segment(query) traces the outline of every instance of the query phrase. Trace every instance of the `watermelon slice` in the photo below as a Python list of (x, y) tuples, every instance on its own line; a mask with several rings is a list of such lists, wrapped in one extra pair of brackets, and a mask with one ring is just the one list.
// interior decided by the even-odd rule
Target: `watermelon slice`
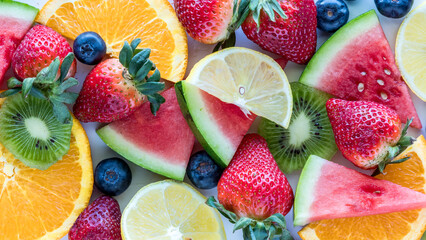
[(7, 70), (10, 66), (11, 60), (14, 52), (25, 35), (30, 28), (38, 12), (37, 8), (18, 2), (6, 0), (1, 0), (0, 3), (0, 86), (2, 86), (4, 76)]
[(238, 106), (222, 102), (217, 98), (191, 84), (181, 81), (175, 85), (176, 91), (181, 109), (188, 123), (199, 142), (209, 154), (220, 166), (225, 167), (229, 164), (239, 145), (244, 136), (247, 132), (252, 124), (256, 116), (252, 115), (248, 117), (242, 112)]
[(96, 131), (101, 139), (112, 149), (127, 159), (147, 169), (170, 178), (182, 181), (184, 177), (195, 139), (179, 108), (174, 88), (171, 88), (160, 94), (165, 98), (166, 102), (162, 104), (156, 116), (152, 115), (149, 102), (144, 103), (135, 113), (126, 118), (114, 122)]
[(297, 188), (296, 193), (294, 207), (294, 225), (304, 225), (310, 222), (326, 219), (354, 217), (403, 211), (424, 208), (426, 207), (426, 195), (416, 191), (401, 186), (385, 180), (380, 180), (313, 155), (311, 155), (302, 171)]
[(395, 63), (394, 57), (376, 14), (374, 9), (352, 20), (341, 28), (325, 42), (313, 57), (302, 74), (299, 81), (305, 84), (326, 92), (343, 99), (350, 100), (364, 100), (377, 102), (388, 106), (396, 111), (404, 123), (408, 118), (415, 117), (411, 126), (417, 128), (421, 128), (421, 123), (411, 99), (407, 88)]

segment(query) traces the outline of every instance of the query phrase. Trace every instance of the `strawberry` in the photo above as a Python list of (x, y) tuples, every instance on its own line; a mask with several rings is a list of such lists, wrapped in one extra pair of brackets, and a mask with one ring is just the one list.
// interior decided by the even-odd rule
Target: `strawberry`
[(119, 205), (117, 201), (111, 197), (107, 196), (101, 196), (94, 201), (82, 212), (73, 225), (70, 230), (68, 236), (70, 240), (106, 240), (104, 239), (113, 240), (122, 240), (120, 227), (121, 213)]
[(247, 38), (254, 42), (262, 48), (273, 53), (280, 55), (291, 61), (301, 64), (306, 64), (311, 58), (315, 52), (317, 39), (316, 30), (317, 25), (316, 12), (316, 7), (313, 0), (253, 0), (250, 6), (252, 11), (242, 24), (241, 26)]
[[(39, 72), (50, 65), (56, 57), (60, 58), (61, 64), (66, 55), (72, 52), (72, 48), (64, 37), (49, 27), (42, 25), (36, 25), (29, 30), (17, 48), (12, 57), (12, 68), (16, 77), (20, 80), (27, 78), (36, 77)], [(76, 70), (76, 61), (74, 58), (70, 70), (65, 78), (66, 79), (75, 76)]]
[[(232, 0), (175, 0), (174, 3), (176, 14), (189, 35), (197, 41), (207, 44), (212, 44), (221, 42), (229, 38), (241, 24), (248, 12), (248, 7), (249, 0), (242, 0), (238, 1)], [(232, 36), (235, 42), (235, 35)]]
[(269, 239), (273, 239), (274, 232), (280, 230), (285, 230), (284, 235), (288, 236), (289, 234), (285, 229), (285, 222), (284, 217), (290, 210), (293, 204), (294, 195), (292, 189), (285, 176), (281, 171), (275, 161), (267, 146), (266, 140), (258, 134), (248, 134), (243, 139), (238, 149), (229, 165), (224, 171), (219, 181), (217, 189), (219, 204), (212, 197), (208, 199), (207, 204), (218, 209), (223, 215), (230, 219), (230, 222), (235, 223), (234, 229), (239, 229), (243, 228), (245, 239), (267, 239), (260, 236), (268, 236), (268, 234), (272, 234)]
[[(155, 115), (160, 106), (164, 102), (164, 98), (156, 92), (164, 90), (164, 83), (160, 81), (160, 72), (156, 68), (153, 62), (148, 59), (150, 54), (150, 49), (136, 50), (137, 45), (140, 43), (140, 39), (132, 41), (131, 46), (126, 42), (121, 51), (118, 59), (108, 59), (103, 61), (93, 68), (86, 78), (79, 96), (73, 108), (75, 116), (81, 121), (86, 122), (111, 122), (128, 116), (132, 113), (143, 103), (146, 97), (151, 104), (151, 111)], [(148, 72), (155, 70), (152, 75), (148, 78)]]
[(343, 156), (357, 166), (363, 169), (370, 169), (378, 167), (381, 172), (387, 163), (397, 163), (390, 161), (408, 146), (412, 143), (413, 139), (405, 135), (408, 127), (411, 121), (408, 121), (404, 129), (401, 128), (401, 121), (396, 112), (389, 108), (378, 103), (366, 101), (349, 101), (331, 98), (327, 101), (326, 106), (327, 112), (331, 123), (335, 138), (336, 143)]

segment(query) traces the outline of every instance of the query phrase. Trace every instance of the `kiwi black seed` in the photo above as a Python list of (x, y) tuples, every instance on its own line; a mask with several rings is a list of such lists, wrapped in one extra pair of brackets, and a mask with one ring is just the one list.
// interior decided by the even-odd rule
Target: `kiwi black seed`
[(310, 155), (316, 155), (326, 159), (331, 159), (337, 150), (331, 125), (326, 110), (326, 101), (333, 96), (297, 82), (290, 83), (293, 97), (293, 111), (289, 127), (286, 129), (266, 119), (262, 119), (259, 126), (259, 133), (266, 139), (268, 146), (278, 165), (283, 172), (288, 173), (302, 168)]
[(20, 94), (16, 94), (7, 98), (1, 106), (0, 111), (0, 143), (18, 159), (26, 165), (33, 168), (44, 170), (48, 168), (54, 163), (59, 160), (69, 151), (70, 145), (72, 123), (63, 124), (55, 118), (51, 104), (46, 100), (40, 99), (30, 96), (25, 98)]

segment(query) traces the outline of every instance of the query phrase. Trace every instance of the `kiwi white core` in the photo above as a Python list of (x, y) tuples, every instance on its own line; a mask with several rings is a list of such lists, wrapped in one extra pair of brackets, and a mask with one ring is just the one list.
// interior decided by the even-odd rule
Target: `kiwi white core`
[(310, 134), (311, 129), (310, 128), (310, 120), (308, 116), (303, 112), (299, 112), (301, 113), (293, 120), (288, 129), (290, 133), (289, 135), (290, 137), (289, 141), (290, 145), (296, 146), (300, 146), (307, 140), (311, 137)]
[(26, 128), (33, 138), (35, 138), (44, 140), (48, 140), (49, 136), (50, 136), (50, 132), (45, 122), (38, 118), (34, 117), (29, 117), (31, 118), (25, 119), (25, 124)]

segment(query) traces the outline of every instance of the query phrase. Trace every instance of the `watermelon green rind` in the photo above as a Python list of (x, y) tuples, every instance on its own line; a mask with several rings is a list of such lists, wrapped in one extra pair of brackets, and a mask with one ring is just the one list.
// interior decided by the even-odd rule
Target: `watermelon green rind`
[(101, 128), (96, 131), (99, 136), (106, 144), (108, 146), (116, 152), (125, 158), (130, 160), (134, 163), (142, 167), (151, 171), (159, 174), (173, 179), (182, 181), (184, 177), (186, 170), (184, 166), (170, 164), (168, 159), (162, 159), (162, 157), (151, 154), (147, 151), (143, 151), (137, 146), (123, 137), (120, 133), (116, 132), (113, 128), (108, 125), (102, 128)]
[[(203, 109), (205, 108), (198, 88), (190, 84), (186, 84), (182, 81), (175, 84), (176, 93), (179, 105), (184, 116), (193, 133), (198, 141), (212, 158), (214, 159), (216, 163), (222, 167), (226, 167), (229, 163), (233, 156), (234, 152), (231, 148), (230, 150), (231, 143), (227, 144), (227, 139), (220, 136), (220, 132)], [(213, 136), (209, 139), (205, 138), (204, 136)], [(199, 121), (193, 121), (195, 116)]]
[(1, 8), (0, 15), (2, 17), (11, 17), (24, 20), (33, 22), (35, 18), (38, 13), (39, 9), (24, 3), (12, 1), (10, 0), (0, 0), (0, 10)]
[(299, 80), (299, 82), (306, 84), (313, 87), (317, 86), (321, 80), (320, 76), (327, 70), (330, 63), (339, 52), (350, 42), (355, 38), (369, 31), (371, 28), (365, 26), (369, 26), (373, 27), (379, 25), (379, 20), (374, 10), (370, 10), (354, 19), (349, 22), (339, 29), (338, 33), (334, 34), (320, 47), (316, 53), (309, 62), (302, 74)]
[(309, 209), (312, 204), (314, 197), (315, 184), (319, 178), (321, 174), (321, 167), (328, 161), (312, 154), (307, 161), (301, 173), (297, 187), (296, 192), (294, 206), (294, 222), (293, 220), (295, 226), (301, 226), (307, 224), (309, 221), (310, 213)]

